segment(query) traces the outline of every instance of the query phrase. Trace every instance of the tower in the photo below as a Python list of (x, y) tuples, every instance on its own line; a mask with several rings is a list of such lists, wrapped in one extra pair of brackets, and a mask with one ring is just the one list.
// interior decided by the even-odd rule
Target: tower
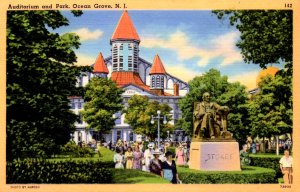
[(121, 17), (113, 34), (110, 42), (112, 47), (112, 68), (113, 72), (119, 71), (123, 71), (138, 72), (138, 56), (140, 39), (130, 18), (127, 11), (124, 11)]
[(93, 71), (94, 75), (95, 76), (105, 78), (107, 78), (107, 74), (109, 73), (108, 69), (106, 65), (103, 57), (101, 52), (100, 52), (95, 62)]
[(155, 90), (156, 93), (160, 95), (164, 94), (163, 93), (165, 81), (165, 74), (166, 72), (162, 62), (161, 62), (160, 58), (157, 53), (154, 59), (153, 64), (149, 73), (150, 77), (150, 89)]

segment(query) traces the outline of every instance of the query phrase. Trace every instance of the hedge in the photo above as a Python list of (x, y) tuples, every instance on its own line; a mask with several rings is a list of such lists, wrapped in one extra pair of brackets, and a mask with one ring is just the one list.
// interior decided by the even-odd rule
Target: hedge
[(283, 176), (281, 172), (279, 162), (281, 157), (280, 156), (276, 157), (268, 156), (251, 156), (250, 154), (251, 164), (249, 165), (254, 166), (268, 168), (273, 169), (276, 173), (275, 178), (277, 179)]
[(6, 181), (8, 184), (13, 183), (112, 183), (112, 171), (108, 168), (112, 165), (112, 163), (97, 161), (70, 161), (72, 160), (64, 161), (54, 161), (36, 160), (29, 159), (20, 161), (7, 162), (7, 168)]
[(183, 167), (179, 167), (177, 168), (179, 176), (183, 183), (188, 184), (221, 184), (226, 183), (235, 184), (258, 183), (275, 183), (279, 182), (275, 178), (275, 171), (271, 169), (251, 166), (244, 166), (242, 171), (205, 171), (195, 170)]

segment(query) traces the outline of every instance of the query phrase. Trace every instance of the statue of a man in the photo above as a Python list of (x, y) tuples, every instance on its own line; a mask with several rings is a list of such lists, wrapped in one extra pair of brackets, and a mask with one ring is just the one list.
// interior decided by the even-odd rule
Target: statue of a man
[(205, 92), (202, 97), (203, 101), (195, 103), (193, 116), (194, 120), (194, 124), (193, 133), (195, 139), (204, 138), (209, 138), (213, 139), (217, 137), (220, 137), (220, 126), (224, 126), (223, 127), (224, 132), (228, 128), (223, 125), (227, 126), (227, 122), (222, 122), (219, 124), (217, 124), (217, 112), (226, 112), (226, 116), (229, 109), (227, 106), (221, 106), (219, 105), (215, 102), (210, 102), (210, 94), (207, 92)]

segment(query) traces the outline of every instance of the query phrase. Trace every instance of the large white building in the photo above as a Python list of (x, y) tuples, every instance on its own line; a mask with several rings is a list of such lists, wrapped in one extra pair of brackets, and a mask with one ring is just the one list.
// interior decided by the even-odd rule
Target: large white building
[[(181, 117), (181, 113), (178, 104), (179, 99), (185, 95), (186, 95), (189, 90), (188, 84), (178, 78), (173, 76), (166, 71), (159, 55), (155, 55), (152, 63), (141, 58), (139, 54), (139, 45), (141, 41), (129, 16), (127, 11), (124, 11), (120, 19), (110, 40), (111, 48), (111, 56), (104, 59), (100, 52), (93, 66), (93, 73), (86, 73), (84, 76), (78, 77), (78, 86), (85, 86), (93, 76), (99, 76), (105, 78), (110, 78), (117, 83), (118, 87), (123, 89), (124, 93), (122, 94), (124, 106), (126, 105), (129, 98), (135, 94), (148, 96), (150, 101), (154, 101), (155, 100), (161, 103), (167, 103), (172, 109), (172, 115), (173, 119), (171, 123), (174, 124), (177, 119)], [(120, 116), (120, 118), (116, 120), (115, 125), (112, 129), (111, 133), (105, 135), (105, 140), (115, 142), (119, 138), (125, 141), (135, 141), (137, 137), (133, 132), (129, 124), (124, 123), (125, 114), (117, 113), (116, 116)], [(76, 130), (72, 137), (76, 143), (83, 141), (87, 143), (94, 138), (98, 140), (98, 133), (92, 129), (86, 130), (87, 123), (83, 122), (76, 123)], [(73, 96), (70, 99), (70, 104), (73, 111), (77, 114), (83, 109), (84, 101), (81, 97)], [(180, 130), (176, 139), (181, 140)]]

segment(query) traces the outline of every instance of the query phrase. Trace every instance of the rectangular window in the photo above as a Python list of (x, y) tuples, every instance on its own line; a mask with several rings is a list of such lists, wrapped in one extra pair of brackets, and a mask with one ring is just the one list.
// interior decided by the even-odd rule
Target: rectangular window
[(78, 99), (78, 109), (81, 109), (82, 107), (82, 103), (80, 99)]
[(84, 77), (80, 76), (78, 78), (78, 86), (81, 87), (83, 86), (83, 78)]

